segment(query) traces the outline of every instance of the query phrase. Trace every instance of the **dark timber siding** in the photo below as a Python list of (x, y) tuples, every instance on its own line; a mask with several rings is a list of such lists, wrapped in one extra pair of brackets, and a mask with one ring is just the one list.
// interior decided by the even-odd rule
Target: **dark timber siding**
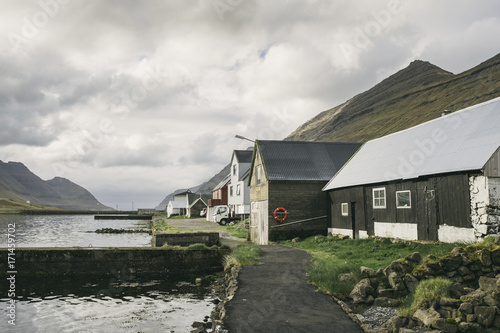
[(285, 208), (289, 213), (287, 218), (282, 224), (327, 215), (327, 196), (322, 190), (327, 181), (269, 181), (269, 240), (283, 239), (287, 239), (295, 237), (304, 237), (312, 235), (322, 234), (326, 235), (327, 231), (327, 218), (275, 228), (271, 227), (280, 224), (274, 220), (273, 213), (276, 208), (281, 207)]
[[(458, 227), (471, 227), (470, 216), (469, 174), (463, 173), (456, 173), (411, 180), (339, 189), (329, 191), (330, 215), (330, 226), (334, 228), (352, 229), (351, 210), (348, 216), (341, 216), (341, 203), (345, 202), (350, 203), (355, 201), (355, 215), (356, 219), (355, 226), (355, 237), (359, 236), (359, 230), (366, 230), (369, 235), (374, 235), (374, 222), (407, 223), (414, 223), (418, 225), (418, 239), (425, 240), (437, 240), (438, 234), (438, 225), (446, 225)], [(373, 209), (373, 191), (377, 188), (385, 188), (386, 194), (386, 209)], [(396, 191), (407, 191), (411, 192), (411, 208), (396, 208)]]

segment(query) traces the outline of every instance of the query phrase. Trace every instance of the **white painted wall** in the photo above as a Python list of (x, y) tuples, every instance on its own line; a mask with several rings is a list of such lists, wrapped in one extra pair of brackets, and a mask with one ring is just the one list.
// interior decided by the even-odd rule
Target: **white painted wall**
[(480, 240), (489, 235), (496, 235), (500, 233), (500, 178), (493, 178), (480, 175), (469, 177), (470, 192), (471, 200), (471, 221), (474, 231), (475, 240)]
[(475, 234), (475, 230), (472, 228), (461, 228), (452, 226), (444, 225), (440, 225), (438, 231), (438, 238), (440, 241), (449, 243), (456, 242), (476, 242), (477, 240)]
[(418, 238), (417, 224), (409, 223), (401, 223), (379, 222), (374, 222), (374, 230), (375, 236), (390, 238), (398, 238), (406, 240), (417, 240)]
[(353, 234), (352, 230), (350, 229), (332, 228), (328, 228), (328, 233), (331, 234), (337, 234), (349, 236), (351, 238), (352, 238)]

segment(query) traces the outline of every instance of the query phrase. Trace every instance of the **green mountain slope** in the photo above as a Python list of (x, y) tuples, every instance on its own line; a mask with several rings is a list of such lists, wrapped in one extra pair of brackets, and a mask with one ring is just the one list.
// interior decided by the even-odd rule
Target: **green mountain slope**
[(368, 90), (354, 97), (342, 104), (319, 114), (299, 127), (284, 140), (327, 141), (346, 141), (363, 142), (414, 126), (423, 122), (439, 117), (443, 110), (454, 111), (495, 98), (500, 96), (500, 54), (463, 73), (455, 75), (427, 62), (417, 60), (413, 62), (406, 68), (394, 74)]
[(82, 187), (66, 179), (58, 177), (48, 181), (43, 180), (29, 170), (24, 164), (17, 162), (11, 162), (5, 163), (0, 160), (0, 197), (13, 200), (20, 202), (29, 202), (33, 204), (43, 205), (66, 209), (77, 210), (113, 210), (110, 208), (100, 203), (92, 194)]

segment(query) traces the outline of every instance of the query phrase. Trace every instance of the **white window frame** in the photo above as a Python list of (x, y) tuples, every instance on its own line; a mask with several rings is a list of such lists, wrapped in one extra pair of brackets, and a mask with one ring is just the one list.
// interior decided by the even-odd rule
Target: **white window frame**
[(241, 194), (241, 184), (237, 184), (236, 187), (236, 196), (240, 196)]
[[(349, 210), (348, 203), (341, 203), (341, 212), (342, 216), (348, 216), (349, 214)], [(345, 212), (344, 210), (345, 207)]]
[(229, 185), (229, 189), (230, 197), (233, 197), (233, 186), (231, 185), (230, 187)]
[(257, 186), (261, 185), (261, 167), (260, 165), (256, 167), (256, 184)]
[[(387, 202), (386, 197), (386, 189), (385, 187), (382, 187), (378, 188), (374, 188), (372, 189), (373, 201), (373, 208), (376, 209), (385, 209), (386, 207)], [(383, 191), (383, 196), (384, 204), (382, 205), (378, 204), (377, 206), (376, 201), (381, 199), (381, 197), (377, 197), (376, 199), (375, 193), (381, 191)]]
[[(411, 207), (411, 191), (409, 190), (404, 190), (400, 191), (396, 191), (396, 208), (399, 209), (410, 209)], [(409, 195), (409, 206), (403, 206), (399, 205), (398, 198), (398, 194), (400, 193), (408, 193)]]
[(232, 167), (233, 171), (232, 169), (233, 173), (231, 174), (236, 175), (237, 165), (235, 164), (233, 164), (233, 169)]

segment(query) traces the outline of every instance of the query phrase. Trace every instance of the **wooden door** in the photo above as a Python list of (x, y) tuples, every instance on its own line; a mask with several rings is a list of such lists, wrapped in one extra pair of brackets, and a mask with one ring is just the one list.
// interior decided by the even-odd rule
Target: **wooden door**
[(266, 200), (262, 201), (251, 202), (250, 232), (251, 240), (258, 245), (268, 245), (269, 232), (268, 211), (268, 201)]
[(436, 186), (434, 179), (429, 179), (428, 181), (420, 182), (417, 188), (417, 205), (418, 239), (423, 240), (438, 241), (438, 202)]

